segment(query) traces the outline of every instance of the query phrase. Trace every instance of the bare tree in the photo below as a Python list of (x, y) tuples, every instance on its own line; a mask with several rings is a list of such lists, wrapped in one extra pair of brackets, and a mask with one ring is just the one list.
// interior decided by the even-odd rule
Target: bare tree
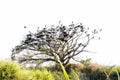
[[(86, 52), (85, 48), (88, 46), (90, 41), (95, 38), (96, 34), (100, 32), (98, 31), (101, 31), (101, 29), (99, 30), (94, 29), (93, 31), (90, 31), (89, 28), (85, 28), (81, 23), (75, 24), (72, 22), (70, 25), (66, 26), (60, 23), (56, 26), (53, 25), (47, 28), (46, 26), (41, 30), (38, 29), (36, 33), (28, 32), (30, 33), (26, 35), (25, 39), (21, 41), (21, 44), (16, 46), (12, 51), (12, 53), (11, 57), (13, 60), (17, 60), (21, 63), (30, 63), (28, 62), (37, 63), (43, 63), (48, 61), (52, 61), (56, 63), (58, 63), (58, 59), (65, 67), (69, 62), (70, 60), (79, 54), (83, 52)], [(25, 54), (19, 54), (24, 50), (29, 50), (29, 52)], [(17, 57), (19, 58), (16, 58)]]

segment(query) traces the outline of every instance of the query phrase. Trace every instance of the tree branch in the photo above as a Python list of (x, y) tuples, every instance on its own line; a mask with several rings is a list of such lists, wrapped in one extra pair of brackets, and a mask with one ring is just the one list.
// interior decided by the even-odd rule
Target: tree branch
[(19, 62), (30, 61), (34, 60), (35, 61), (41, 60), (42, 61), (56, 61), (54, 59), (50, 58), (45, 59), (41, 58), (37, 59), (33, 58), (29, 59), (23, 59), (19, 60)]

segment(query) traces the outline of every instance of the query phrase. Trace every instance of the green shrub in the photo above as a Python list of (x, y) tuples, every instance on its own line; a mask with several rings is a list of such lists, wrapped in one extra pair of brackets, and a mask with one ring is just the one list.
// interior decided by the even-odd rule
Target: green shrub
[(0, 61), (0, 80), (13, 80), (15, 78), (17, 71), (21, 68), (19, 68), (18, 64), (10, 61)]
[(33, 79), (38, 80), (55, 80), (51, 73), (52, 72), (50, 72), (45, 69), (41, 70), (40, 72), (40, 70), (36, 70), (35, 73), (35, 77), (34, 75), (35, 78)]
[[(24, 68), (22, 67), (20, 68), (19, 64), (16, 63), (11, 61), (0, 61), (0, 80), (68, 80), (68, 77), (71, 80), (84, 80), (88, 79), (89, 80), (120, 80), (120, 66), (111, 66), (113, 67), (107, 66), (101, 66), (97, 64), (90, 63), (90, 64), (86, 66), (82, 66), (77, 64), (72, 64), (68, 67), (69, 69), (68, 68), (69, 72), (68, 70), (69, 73), (67, 74), (64, 67), (64, 66), (61, 65), (62, 69), (59, 69), (59, 66), (58, 69), (53, 67), (49, 67), (48, 69), (45, 67), (44, 67), (37, 69)], [(67, 75), (66, 77), (66, 73)]]
[(35, 73), (30, 70), (24, 69), (20, 69), (17, 73), (17, 74), (15, 78), (15, 80), (33, 80), (34, 74)]
[(43, 68), (39, 70), (40, 69), (35, 70), (37, 69), (32, 69), (20, 68), (18, 64), (14, 62), (10, 61), (0, 61), (0, 80), (55, 80), (51, 72), (50, 73), (47, 69)]
[(80, 80), (79, 77), (79, 73), (75, 70), (71, 68), (70, 72), (69, 73), (70, 80)]
[(120, 80), (120, 66), (111, 66), (113, 67), (108, 67), (104, 68), (104, 71), (107, 77), (106, 80)]
[(54, 75), (55, 80), (66, 80), (62, 71), (55, 71), (53, 72), (52, 73), (53, 77)]
[(119, 74), (120, 72), (120, 66), (115, 66), (111, 69), (113, 70), (117, 70)]
[(81, 71), (80, 69), (79, 78), (82, 80), (87, 80), (85, 79), (90, 80), (105, 80), (106, 78), (106, 76), (102, 68), (102, 66), (99, 66), (101, 65), (91, 63), (91, 65), (90, 63), (87, 67), (86, 65)]
[(17, 71), (17, 75), (15, 80), (55, 80), (51, 73), (52, 72), (50, 72), (45, 69), (41, 70), (37, 70), (33, 69), (35, 70), (25, 69), (21, 69), (18, 73)]

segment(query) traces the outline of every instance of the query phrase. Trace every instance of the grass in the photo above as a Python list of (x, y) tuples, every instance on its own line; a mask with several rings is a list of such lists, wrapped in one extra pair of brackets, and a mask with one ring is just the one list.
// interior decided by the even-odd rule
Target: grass
[[(83, 80), (87, 79), (92, 80), (120, 80), (120, 66), (108, 67), (110, 66), (102, 66), (95, 64), (90, 64), (87, 66), (83, 66), (85, 67), (80, 70), (79, 69), (77, 70), (72, 67), (70, 69), (69, 73), (67, 73), (64, 67), (60, 61), (59, 61), (62, 71), (60, 71), (56, 69), (57, 70), (52, 70), (50, 67), (50, 69), (43, 67), (45, 68), (35, 69), (21, 68), (18, 63), (10, 61), (0, 61), (0, 80)], [(78, 65), (77, 68), (79, 68)]]
[(33, 69), (20, 68), (18, 64), (11, 61), (0, 61), (0, 80), (55, 80), (51, 72), (49, 71), (46, 70), (48, 69), (41, 69), (43, 70), (35, 69), (37, 70)]
[(118, 72), (117, 68), (114, 68), (114, 67), (108, 70), (110, 71), (108, 73), (105, 69), (104, 72), (107, 78), (105, 79), (107, 80), (111, 80), (110, 77), (111, 74), (112, 76), (112, 73), (117, 74), (117, 76), (118, 80), (120, 80), (119, 70)]

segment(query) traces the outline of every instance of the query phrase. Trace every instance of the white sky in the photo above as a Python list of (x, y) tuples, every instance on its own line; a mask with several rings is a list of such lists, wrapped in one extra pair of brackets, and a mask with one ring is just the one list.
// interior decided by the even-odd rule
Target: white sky
[[(0, 58), (3, 59), (10, 57), (11, 53), (11, 49), (20, 42), (28, 32), (29, 30), (31, 31), (35, 31), (39, 25), (39, 27), (46, 25), (52, 25), (57, 24), (59, 20), (62, 20), (63, 23), (68, 24), (72, 22), (73, 21), (76, 23), (80, 22), (84, 24), (87, 27), (93, 28), (92, 27), (98, 28), (102, 28), (103, 30), (101, 34), (101, 40), (97, 41), (92, 41), (90, 45), (89, 46), (91, 51), (96, 52), (95, 54), (91, 53), (84, 54), (84, 53), (81, 55), (87, 56), (85, 55), (92, 57), (92, 58), (94, 61), (102, 64), (113, 65), (115, 64), (120, 65), (120, 60), (119, 56), (120, 52), (119, 48), (120, 44), (120, 40), (119, 36), (120, 32), (119, 28), (120, 26), (120, 0), (0, 0)], [(27, 25), (27, 29), (22, 28)]]

